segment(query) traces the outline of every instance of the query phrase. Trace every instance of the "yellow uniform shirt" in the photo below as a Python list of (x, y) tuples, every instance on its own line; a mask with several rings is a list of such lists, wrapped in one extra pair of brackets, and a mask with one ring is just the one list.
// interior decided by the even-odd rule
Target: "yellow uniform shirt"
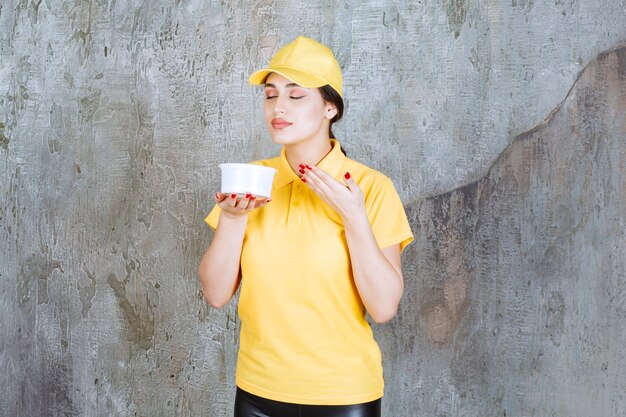
[[(299, 179), (288, 164), (283, 146), (280, 157), (250, 163), (277, 168), (270, 204), (249, 213), (241, 257), (242, 276), (238, 308), (241, 330), (236, 372), (236, 384), (244, 390), (256, 395), (278, 401), (305, 404), (351, 404), (371, 401), (383, 396), (384, 388), (381, 354), (366, 318), (366, 312), (353, 279), (348, 247), (341, 217)], [(414, 239), (402, 204), (391, 180), (381, 173), (346, 157), (336, 139), (331, 139), (332, 149), (317, 166), (341, 182), (345, 171), (349, 172), (364, 193), (367, 215), (380, 248), (399, 243), (401, 250)], [(205, 220), (213, 229), (217, 228), (221, 208), (216, 204)]]

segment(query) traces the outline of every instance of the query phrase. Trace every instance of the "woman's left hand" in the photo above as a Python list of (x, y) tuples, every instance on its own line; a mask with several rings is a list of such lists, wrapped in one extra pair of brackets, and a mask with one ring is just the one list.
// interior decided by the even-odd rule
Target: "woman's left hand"
[(306, 165), (300, 165), (301, 173), (304, 172), (302, 177), (307, 185), (324, 201), (340, 215), (344, 219), (357, 213), (365, 209), (365, 198), (362, 191), (353, 178), (344, 176), (344, 180), (345, 184), (341, 183), (326, 172), (316, 166)]

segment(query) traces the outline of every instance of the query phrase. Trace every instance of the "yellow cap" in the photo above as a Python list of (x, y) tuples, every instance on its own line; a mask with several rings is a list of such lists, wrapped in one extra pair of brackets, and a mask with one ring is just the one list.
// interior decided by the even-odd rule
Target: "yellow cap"
[(324, 45), (310, 38), (300, 35), (296, 40), (278, 50), (269, 63), (268, 67), (254, 72), (249, 78), (249, 82), (254, 85), (263, 84), (268, 74), (272, 72), (276, 72), (303, 87), (308, 88), (317, 88), (328, 84), (342, 97), (342, 76), (340, 67), (331, 50)]

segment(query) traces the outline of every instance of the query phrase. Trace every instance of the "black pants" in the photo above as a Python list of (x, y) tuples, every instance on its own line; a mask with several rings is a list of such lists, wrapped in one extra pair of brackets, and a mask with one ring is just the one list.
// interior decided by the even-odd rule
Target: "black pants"
[(347, 405), (303, 405), (276, 401), (260, 397), (247, 392), (237, 387), (235, 400), (234, 413), (234, 417), (380, 417), (381, 413), (381, 399), (361, 404)]

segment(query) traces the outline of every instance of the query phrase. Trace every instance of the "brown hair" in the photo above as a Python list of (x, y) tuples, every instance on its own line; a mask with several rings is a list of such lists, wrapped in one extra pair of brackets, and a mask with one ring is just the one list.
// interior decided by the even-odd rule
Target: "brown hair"
[[(335, 105), (337, 110), (337, 114), (330, 120), (329, 131), (329, 137), (335, 139), (335, 137), (332, 131), (332, 126), (335, 122), (339, 121), (342, 117), (344, 109), (344, 103), (342, 97), (338, 94), (336, 90), (329, 85), (326, 85), (318, 88), (324, 101), (329, 102)], [(341, 145), (340, 147), (342, 152), (347, 155), (347, 154)]]

